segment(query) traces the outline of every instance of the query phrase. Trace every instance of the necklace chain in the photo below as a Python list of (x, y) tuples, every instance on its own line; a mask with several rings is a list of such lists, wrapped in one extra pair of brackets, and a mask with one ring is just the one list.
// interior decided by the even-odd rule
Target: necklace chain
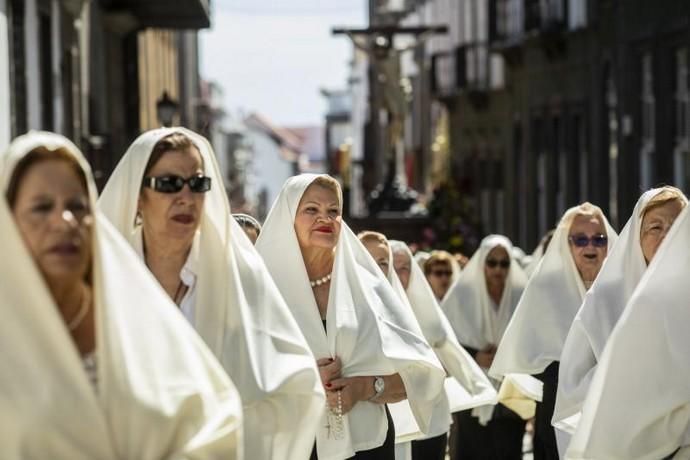
[(73, 318), (69, 321), (67, 325), (70, 332), (74, 332), (80, 325), (83, 321), (87, 314), (90, 308), (91, 304), (89, 297), (87, 289), (86, 287), (82, 296), (81, 303), (79, 310)]

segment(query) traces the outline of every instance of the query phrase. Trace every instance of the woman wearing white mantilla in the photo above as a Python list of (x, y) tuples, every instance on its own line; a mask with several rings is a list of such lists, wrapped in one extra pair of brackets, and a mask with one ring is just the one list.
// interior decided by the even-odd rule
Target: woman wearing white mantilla
[(93, 460), (138, 459), (142, 460), (242, 458), (241, 401), (229, 378), (192, 328), (173, 309), (172, 303), (118, 232), (96, 209), (96, 189), (90, 168), (76, 146), (62, 136), (45, 132), (33, 132), (15, 139), (6, 154), (0, 157), (0, 183), (3, 193), (0, 204), (1, 251), (5, 260), (0, 266), (0, 307), (4, 313), (0, 329), (0, 440), (0, 457), (4, 460), (41, 460), (48, 459)]
[[(456, 334), (458, 340), (473, 357), (480, 367), (487, 372), (493, 361), (496, 349), (500, 343), (526, 283), (526, 274), (512, 257), (512, 243), (505, 236), (491, 234), (482, 240), (480, 246), (461, 273), (457, 281), (452, 287), (441, 305)], [(454, 413), (456, 432), (452, 449), (460, 459), (521, 459), (525, 422), (521, 416), (503, 404), (493, 404)]]
[(244, 445), (247, 458), (267, 459), (306, 458), (310, 452), (318, 418), (324, 403), (324, 396), (313, 357), (305, 340), (257, 252), (231, 214), (227, 196), (213, 151), (205, 138), (183, 128), (165, 128), (146, 132), (134, 141), (112, 174), (99, 201), (100, 208), (141, 257), (158, 281), (213, 352), (236, 385), (243, 401), (244, 415)]
[(349, 458), (393, 460), (395, 431), (386, 404), (407, 399), (418, 425), (423, 432), (429, 429), (433, 406), (443, 388), (445, 373), (425, 339), (411, 311), (404, 307), (386, 279), (357, 238), (342, 220), (342, 194), (339, 184), (331, 176), (304, 174), (288, 179), (269, 213), (257, 242), (257, 247), (305, 335), (318, 362), (328, 401), (328, 409), (324, 408), (312, 458), (323, 460), (337, 460)]
[[(497, 396), (494, 388), (488, 378), (474, 360), (459, 343), (448, 320), (438, 304), (433, 291), (426, 280), (423, 271), (415, 262), (409, 248), (404, 242), (386, 239), (384, 235), (374, 232), (363, 232), (358, 236), (371, 255), (386, 275), (389, 281), (406, 306), (412, 310), (426, 338), (449, 375), (446, 382), (446, 390), (435, 404), (429, 431), (422, 434), (413, 422), (407, 403), (401, 402), (391, 409), (396, 427), (396, 434), (415, 438), (409, 443), (404, 438), (399, 439), (401, 444), (410, 444), (397, 447), (404, 455), (396, 455), (396, 459), (407, 458), (414, 460), (441, 460), (445, 459), (449, 428), (452, 422), (451, 413), (463, 409), (469, 409), (494, 402)], [(401, 427), (411, 426), (408, 433), (401, 433)]]
[(685, 460), (690, 458), (690, 342), (688, 333), (690, 288), (690, 222), (687, 205), (680, 213), (649, 264), (626, 305), (605, 346), (598, 363), (582, 408), (582, 415), (571, 441), (565, 458), (574, 460), (595, 459), (629, 460), (668, 459)]
[(560, 361), (557, 397), (552, 421), (554, 426), (572, 434), (577, 425), (577, 421), (593, 375), (606, 343), (613, 329), (638, 283), (681, 210), (687, 205), (687, 197), (675, 187), (668, 186), (647, 191), (639, 199), (628, 222), (621, 232), (615, 245), (607, 257), (596, 280), (586, 295), (583, 304), (573, 322), (565, 342)]
[(533, 442), (535, 460), (560, 458), (555, 432), (551, 424), (558, 380), (558, 365), (567, 333), (587, 291), (594, 281), (609, 250), (616, 238), (616, 233), (610, 226), (601, 209), (588, 202), (569, 209), (562, 217), (543, 257), (530, 278), (512, 319), (506, 330), (490, 371), (491, 377), (500, 378), (510, 373), (531, 374), (543, 382), (542, 400), (536, 405), (535, 424)]

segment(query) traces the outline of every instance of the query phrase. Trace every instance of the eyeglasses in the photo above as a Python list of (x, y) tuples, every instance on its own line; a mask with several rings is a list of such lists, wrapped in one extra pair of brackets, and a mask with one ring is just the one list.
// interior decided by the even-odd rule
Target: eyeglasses
[(158, 192), (169, 194), (180, 192), (183, 188), (185, 184), (188, 184), (192, 193), (205, 193), (211, 189), (211, 178), (206, 176), (200, 175), (193, 176), (186, 179), (176, 175), (163, 175), (165, 176), (153, 177), (145, 177), (143, 181), (143, 186), (148, 187)]
[(568, 238), (571, 243), (578, 248), (582, 248), (587, 247), (590, 243), (594, 247), (601, 248), (607, 246), (608, 240), (607, 236), (602, 234), (594, 235), (590, 237), (581, 233), (576, 235), (570, 235)]
[(452, 275), (452, 271), (450, 270), (433, 270), (429, 273), (432, 275), (438, 277), (451, 277)]
[(510, 266), (510, 260), (502, 259), (504, 260), (487, 259), (485, 265), (486, 263), (486, 266), (493, 269), (499, 266), (504, 269), (508, 269)]

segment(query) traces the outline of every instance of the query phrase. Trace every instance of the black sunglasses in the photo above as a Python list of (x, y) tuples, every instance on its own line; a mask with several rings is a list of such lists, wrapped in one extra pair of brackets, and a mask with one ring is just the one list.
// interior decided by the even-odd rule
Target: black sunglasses
[(143, 181), (143, 186), (148, 187), (158, 192), (167, 194), (176, 193), (182, 190), (185, 184), (188, 184), (190, 189), (194, 193), (203, 193), (208, 192), (211, 188), (211, 178), (206, 176), (200, 175), (190, 177), (186, 179), (176, 175), (163, 175), (165, 176), (153, 177), (145, 177)]
[(510, 266), (510, 260), (502, 259), (504, 260), (487, 259), (486, 261), (486, 265), (490, 268), (495, 268), (499, 266), (504, 269), (508, 269)]
[(433, 270), (429, 273), (432, 275), (438, 277), (451, 277), (452, 275), (452, 271), (450, 270)]
[(597, 247), (599, 248), (607, 246), (608, 240), (607, 236), (602, 234), (595, 235), (591, 237), (583, 234), (579, 234), (577, 235), (569, 235), (569, 241), (575, 246), (581, 248), (587, 247), (591, 243), (592, 247)]

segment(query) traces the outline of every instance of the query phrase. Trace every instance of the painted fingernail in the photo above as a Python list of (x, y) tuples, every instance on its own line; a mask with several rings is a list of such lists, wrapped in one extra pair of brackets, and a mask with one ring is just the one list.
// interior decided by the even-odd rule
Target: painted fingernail
[(327, 383), (324, 385), (328, 388), (332, 387), (332, 384), (331, 383)]

